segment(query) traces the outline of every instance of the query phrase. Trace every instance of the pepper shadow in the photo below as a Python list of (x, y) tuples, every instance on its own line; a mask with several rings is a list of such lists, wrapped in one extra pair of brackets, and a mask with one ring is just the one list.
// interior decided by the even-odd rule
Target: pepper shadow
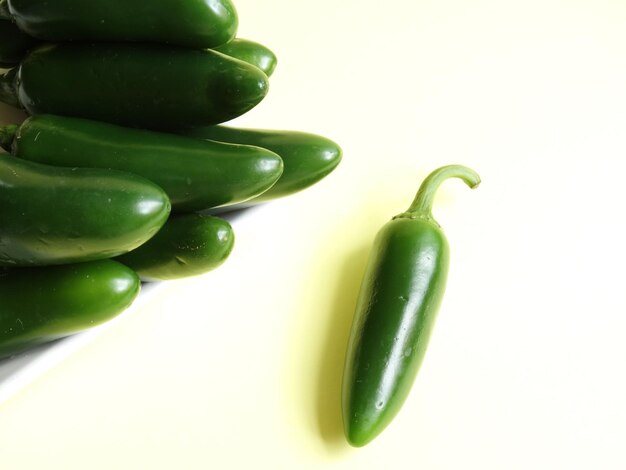
[(19, 124), (23, 122), (28, 116), (24, 111), (18, 108), (0, 102), (0, 124)]
[(340, 275), (332, 303), (332, 311), (326, 329), (325, 341), (320, 360), (317, 381), (318, 387), (317, 394), (318, 428), (322, 439), (327, 446), (333, 450), (348, 449), (348, 444), (344, 437), (341, 407), (341, 389), (345, 355), (358, 293), (371, 247), (365, 245), (347, 256), (340, 268)]

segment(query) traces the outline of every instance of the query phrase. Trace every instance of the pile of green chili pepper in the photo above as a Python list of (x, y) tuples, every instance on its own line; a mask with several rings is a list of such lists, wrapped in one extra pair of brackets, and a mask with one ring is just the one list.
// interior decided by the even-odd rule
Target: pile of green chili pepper
[(237, 37), (238, 15), (230, 0), (138, 0), (80, 1), (0, 0), (0, 66), (7, 69), (0, 77), (0, 101), (24, 110), (29, 116), (24, 122), (0, 126), (0, 146), (7, 151), (0, 160), (0, 358), (102, 323), (125, 310), (137, 296), (142, 281), (173, 279), (206, 273), (224, 262), (233, 248), (234, 236), (230, 223), (215, 215), (292, 194), (320, 181), (339, 164), (342, 149), (330, 139), (304, 132), (233, 128), (221, 125), (258, 105), (268, 92), (268, 80), (276, 65), (276, 56), (264, 45)]

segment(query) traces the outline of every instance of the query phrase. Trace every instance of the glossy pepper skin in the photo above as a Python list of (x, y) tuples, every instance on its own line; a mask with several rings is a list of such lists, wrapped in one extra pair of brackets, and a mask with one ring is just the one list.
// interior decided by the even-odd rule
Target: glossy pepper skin
[(34, 346), (79, 332), (105, 322), (122, 312), (133, 302), (140, 290), (140, 282), (138, 276), (130, 268), (111, 260), (100, 260), (88, 262), (56, 266), (18, 268), (0, 268), (0, 358), (12, 355)]
[(409, 210), (396, 216), (382, 228), (376, 236), (359, 294), (346, 356), (342, 395), (343, 420), (346, 438), (351, 445), (358, 447), (365, 445), (381, 433), (397, 414), (408, 395), (423, 360), (439, 307), (444, 293), (449, 261), (449, 247), (445, 236), (431, 213), (434, 193), (443, 180), (452, 177), (460, 178), (471, 187), (477, 186), (481, 180), (474, 171), (459, 165), (451, 165), (436, 170), (426, 178)]
[(170, 210), (169, 200), (162, 189), (144, 178), (132, 174), (111, 170), (84, 168), (61, 168), (31, 162), (7, 155), (0, 155), (0, 255), (0, 266), (34, 266), (64, 264), (113, 257), (131, 250), (144, 243), (157, 233), (168, 217)]
[[(81, 117), (133, 127), (158, 129), (171, 128), (173, 123), (184, 126), (217, 124), (240, 116), (258, 104), (268, 92), (268, 80), (265, 74), (254, 66), (211, 50), (198, 50), (140, 44), (76, 44), (67, 43), (44, 45), (31, 50), (17, 68), (17, 75), (12, 84), (20, 104), (29, 114), (56, 114), (74, 117)], [(4, 76), (5, 87), (10, 78)], [(4, 92), (0, 98), (7, 99)]]
[(229, 42), (217, 47), (213, 48), (214, 50), (243, 61), (255, 66), (264, 72), (268, 77), (272, 75), (277, 65), (277, 57), (269, 48), (257, 42), (241, 38), (234, 38)]
[[(281, 158), (273, 152), (259, 147), (221, 143), (153, 131), (122, 127), (97, 121), (53, 115), (36, 115), (29, 118), (19, 126), (10, 145), (6, 145), (14, 155), (27, 160), (56, 166), (77, 167), (111, 168), (140, 175), (155, 183), (166, 191), (175, 212), (197, 211), (241, 202), (262, 194), (276, 182), (282, 173), (283, 165)], [(0, 127), (0, 136), (8, 136), (10, 129)]]
[(342, 157), (342, 151), (339, 145), (327, 138), (317, 135), (298, 131), (236, 128), (225, 126), (205, 126), (176, 131), (184, 135), (204, 139), (211, 139), (216, 141), (252, 145), (268, 149), (280, 156), (283, 161), (284, 168), (281, 177), (272, 188), (246, 203), (238, 204), (237, 208), (244, 207), (290, 195), (309, 187), (322, 179), (334, 170), (340, 162)]
[(197, 48), (210, 48), (227, 42), (235, 36), (238, 24), (238, 17), (234, 6), (230, 0), (151, 0), (114, 0), (100, 1), (66, 0), (43, 1), (39, 0), (2, 0), (10, 16), (22, 31), (34, 37), (49, 41), (99, 41), (122, 42), (151, 42)]
[(17, 65), (25, 56), (28, 50), (39, 44), (40, 41), (20, 31), (16, 25), (10, 21), (0, 19), (0, 67), (7, 68)]
[(178, 279), (203, 274), (220, 266), (227, 258), (231, 252), (234, 244), (234, 235), (231, 225), (225, 220), (207, 215), (195, 214), (172, 215), (164, 226), (151, 240), (134, 250), (115, 259), (136, 271), (144, 281), (149, 281)]

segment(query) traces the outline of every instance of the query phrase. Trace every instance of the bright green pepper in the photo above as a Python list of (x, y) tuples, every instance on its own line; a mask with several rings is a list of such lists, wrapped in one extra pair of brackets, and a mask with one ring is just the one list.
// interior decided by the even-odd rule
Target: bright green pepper
[(67, 0), (44, 1), (38, 0), (2, 0), (4, 16), (15, 21), (20, 29), (31, 36), (50, 41), (100, 41), (123, 42), (153, 42), (197, 48), (208, 48), (224, 44), (235, 36), (238, 24), (237, 14), (231, 0), (160, 0), (156, 1), (118, 0), (97, 1)]
[(67, 44), (47, 44), (31, 50), (17, 68), (17, 76), (11, 83), (12, 76), (2, 77), (0, 100), (9, 103), (17, 101), (29, 114), (55, 114), (92, 119), (140, 128), (171, 128), (173, 123), (178, 126), (206, 125), (220, 123), (242, 115), (260, 102), (268, 91), (268, 78), (261, 70), (244, 62), (211, 50), (198, 50), (140, 44)]
[(239, 38), (235, 38), (227, 43), (212, 49), (253, 65), (260, 69), (269, 77), (273, 72), (277, 64), (277, 57), (270, 49), (260, 43), (245, 39)]
[(41, 42), (37, 39), (33, 38), (19, 30), (15, 24), (10, 21), (0, 19), (0, 67), (5, 68), (12, 67), (18, 64), (25, 56), (28, 50)]
[[(50, 165), (72, 167), (111, 168), (141, 175), (163, 188), (169, 197), (174, 211), (195, 211), (242, 202), (261, 194), (270, 188), (280, 177), (283, 167), (281, 158), (269, 150), (252, 146), (221, 143), (157, 132), (123, 127), (96, 121), (52, 115), (37, 115), (29, 118), (16, 129), (12, 126), (0, 127), (0, 144), (20, 158)], [(15, 132), (15, 139), (11, 139), (11, 132)]]
[(444, 293), (448, 269), (449, 251), (447, 240), (431, 213), (434, 195), (441, 182), (450, 177), (460, 178), (472, 188), (479, 184), (480, 178), (474, 171), (459, 165), (451, 165), (434, 171), (423, 182), (414, 201), (407, 211), (396, 216), (382, 228), (376, 236), (359, 295), (346, 357), (342, 396), (343, 417), (346, 437), (352, 446), (362, 446), (374, 439), (395, 417), (408, 395), (424, 357), (437, 312)]
[(0, 155), (0, 260), (0, 266), (29, 266), (62, 264), (113, 257), (134, 249), (152, 237), (166, 221), (170, 211), (170, 202), (162, 189), (144, 178), (131, 174), (113, 170), (82, 168), (60, 168), (31, 162), (7, 155)]
[(138, 273), (142, 279), (147, 281), (176, 279), (199, 275), (215, 269), (224, 262), (232, 250), (234, 243), (234, 234), (229, 223), (222, 219), (206, 215), (194, 214), (172, 215), (164, 226), (151, 240), (134, 250), (117, 258), (119, 262), (126, 264)]
[(122, 312), (133, 302), (140, 290), (140, 282), (138, 276), (130, 268), (111, 260), (99, 260), (89, 262), (56, 266), (0, 269), (0, 357), (10, 356), (31, 347), (85, 330), (107, 321)]
[(294, 131), (234, 128), (225, 126), (208, 126), (180, 130), (176, 132), (187, 136), (224, 142), (252, 145), (268, 149), (280, 156), (283, 161), (284, 169), (280, 178), (272, 188), (247, 203), (237, 205), (236, 207), (248, 206), (293, 194), (316, 183), (333, 171), (341, 161), (342, 155), (341, 149), (334, 141), (318, 135)]

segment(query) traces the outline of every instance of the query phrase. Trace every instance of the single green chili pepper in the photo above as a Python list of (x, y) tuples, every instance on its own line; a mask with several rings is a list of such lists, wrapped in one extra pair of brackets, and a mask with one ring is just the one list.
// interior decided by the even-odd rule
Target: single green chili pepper
[(139, 176), (114, 170), (83, 168), (60, 168), (31, 162), (7, 155), (0, 155), (0, 255), (0, 266), (29, 266), (62, 264), (113, 257), (131, 250), (144, 243), (156, 233), (166, 221), (170, 211), (170, 203), (162, 188)]
[(224, 142), (252, 145), (268, 149), (280, 156), (283, 161), (284, 169), (280, 178), (272, 188), (253, 199), (245, 203), (229, 207), (228, 209), (243, 207), (290, 195), (306, 188), (318, 182), (334, 170), (340, 162), (342, 157), (342, 150), (336, 143), (324, 137), (318, 135), (294, 131), (234, 128), (225, 126), (208, 126), (185, 129), (176, 132), (187, 136)]
[(0, 357), (6, 357), (38, 345), (88, 329), (111, 319), (123, 311), (133, 302), (140, 290), (140, 282), (138, 276), (130, 268), (111, 260), (99, 260), (89, 262), (55, 266), (0, 269)]
[(92, 119), (140, 128), (171, 128), (173, 124), (184, 126), (217, 124), (240, 116), (260, 102), (268, 91), (268, 79), (262, 71), (252, 65), (211, 50), (198, 50), (140, 44), (72, 44), (46, 44), (30, 51), (17, 68), (17, 75), (11, 83), (12, 76), (0, 77), (0, 100), (7, 102), (16, 101), (31, 114), (55, 114)]
[(257, 42), (241, 38), (235, 38), (228, 42), (212, 49), (243, 61), (253, 65), (260, 69), (269, 77), (275, 69), (277, 64), (277, 57), (269, 48)]
[(178, 279), (203, 274), (220, 266), (227, 258), (232, 250), (234, 243), (234, 235), (231, 225), (225, 220), (207, 215), (193, 214), (172, 215), (161, 230), (150, 240), (136, 249), (115, 259), (136, 271), (144, 281), (149, 281)]
[[(159, 185), (167, 194), (171, 202), (173, 212), (196, 211), (245, 201), (261, 194), (273, 185), (281, 175), (283, 167), (282, 159), (273, 152), (259, 147), (221, 143), (158, 132), (123, 127), (96, 121), (52, 115), (36, 115), (29, 118), (16, 129), (13, 125), (0, 127), (0, 144), (14, 155), (27, 160), (55, 166), (107, 168), (120, 170), (140, 175)], [(12, 131), (16, 138), (10, 139)]]
[(395, 417), (407, 397), (422, 362), (440, 303), (443, 297), (448, 269), (449, 251), (447, 240), (431, 213), (434, 194), (443, 180), (453, 177), (461, 179), (472, 188), (479, 184), (480, 178), (473, 170), (459, 165), (450, 165), (436, 170), (425, 179), (409, 209), (393, 218), (377, 234), (359, 294), (346, 357), (342, 396), (343, 418), (346, 438), (352, 446), (362, 446), (374, 439)]
[(13, 23), (7, 20), (0, 20), (0, 67), (7, 68), (17, 65), (26, 55), (28, 50), (39, 44), (40, 41), (24, 33)]
[(3, 16), (16, 22), (20, 29), (31, 36), (50, 41), (99, 41), (122, 42), (154, 42), (196, 48), (209, 48), (225, 43), (234, 37), (238, 26), (238, 17), (234, 6), (230, 0), (169, 0), (149, 1), (109, 0), (105, 1), (61, 0), (50, 1), (30, 0), (2, 0)]

